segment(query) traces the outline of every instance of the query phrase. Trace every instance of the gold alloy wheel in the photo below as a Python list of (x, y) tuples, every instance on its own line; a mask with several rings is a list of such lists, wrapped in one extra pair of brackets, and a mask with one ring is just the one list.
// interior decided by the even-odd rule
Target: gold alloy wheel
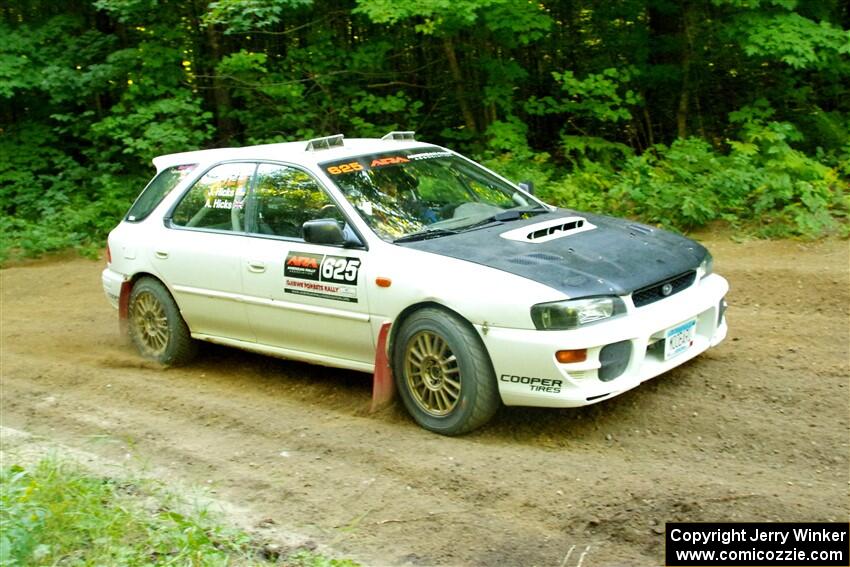
[(169, 331), (167, 318), (164, 307), (158, 299), (150, 292), (143, 291), (136, 296), (132, 306), (131, 318), (135, 335), (150, 355), (155, 357), (164, 353), (168, 343)]
[(418, 406), (429, 414), (438, 417), (447, 415), (457, 406), (461, 391), (460, 370), (455, 356), (444, 339), (432, 331), (419, 331), (408, 341), (404, 357), (406, 382), (409, 390)]

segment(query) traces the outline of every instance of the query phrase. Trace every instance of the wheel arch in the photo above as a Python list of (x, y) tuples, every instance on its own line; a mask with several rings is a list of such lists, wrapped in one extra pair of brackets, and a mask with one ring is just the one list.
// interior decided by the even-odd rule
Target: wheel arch
[(396, 338), (401, 328), (406, 320), (416, 312), (428, 308), (434, 308), (444, 312), (456, 318), (471, 330), (477, 338), (487, 355), (489, 362), (492, 368), (492, 359), (486, 345), (474, 325), (464, 315), (452, 308), (433, 300), (424, 300), (410, 305), (401, 311), (392, 323), (387, 349), (388, 361), (392, 369)]
[(126, 331), (126, 324), (129, 314), (129, 302), (130, 296), (134, 287), (138, 281), (144, 278), (149, 278), (161, 284), (167, 291), (182, 314), (182, 310), (173, 293), (168, 284), (155, 274), (145, 271), (140, 271), (133, 274), (122, 284), (119, 299), (119, 319), (122, 325), (122, 332)]
[[(503, 402), (491, 354), (479, 331), (468, 318), (450, 307), (433, 300), (427, 300), (410, 305), (400, 312), (392, 326), (388, 348), (390, 356), (389, 365), (393, 370), (393, 379), (402, 402), (417, 423), (429, 430), (446, 435), (455, 435), (465, 433), (481, 426), (491, 419)], [(425, 308), (440, 312), (428, 317), (436, 322), (438, 313), (452, 319), (441, 323), (438, 327), (447, 327), (446, 332), (465, 343), (456, 345), (463, 348), (464, 356), (460, 357), (460, 351), (455, 351), (459, 366), (471, 371), (471, 380), (464, 379), (465, 386), (461, 388), (455, 403), (447, 415), (436, 417), (417, 400), (406, 380), (404, 366), (404, 345), (396, 342), (401, 336), (409, 334), (400, 332), (407, 321)], [(399, 358), (394, 357), (398, 350)]]
[[(143, 356), (166, 366), (181, 365), (191, 360), (196, 354), (197, 346), (191, 335), (191, 330), (169, 286), (159, 277), (149, 272), (140, 271), (131, 275), (122, 285), (119, 301), (119, 314), (122, 333), (126, 333)], [(152, 353), (149, 348), (150, 344), (143, 345), (145, 339), (138, 339), (138, 333), (132, 333), (129, 309), (130, 300), (139, 283), (149, 279), (144, 290), (153, 294), (164, 313), (165, 345), (157, 344), (157, 350)]]

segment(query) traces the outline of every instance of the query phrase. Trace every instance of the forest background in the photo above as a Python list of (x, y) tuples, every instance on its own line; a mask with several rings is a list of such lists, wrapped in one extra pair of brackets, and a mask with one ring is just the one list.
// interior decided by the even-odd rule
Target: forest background
[(685, 232), (715, 222), (731, 224), (733, 232), (767, 237), (849, 235), (850, 188), (850, 4), (835, 0), (264, 0), (24, 0), (0, 4), (0, 261), (73, 247), (86, 251), (102, 248), (106, 232), (115, 225), (153, 173), (153, 156), (192, 149), (299, 140), (338, 133), (351, 137), (380, 136), (391, 130), (415, 130), (418, 138), (465, 152), (515, 181), (532, 180), (541, 196), (556, 205), (627, 216)]

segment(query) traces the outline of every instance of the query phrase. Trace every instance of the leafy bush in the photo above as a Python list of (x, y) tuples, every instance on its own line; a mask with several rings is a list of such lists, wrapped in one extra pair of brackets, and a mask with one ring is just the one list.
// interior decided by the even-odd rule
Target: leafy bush
[[(739, 138), (727, 142), (727, 152), (720, 152), (703, 139), (694, 137), (678, 139), (668, 146), (658, 143), (639, 155), (632, 155), (628, 148), (592, 137), (564, 136), (564, 151), (573, 168), (562, 174), (547, 154), (536, 154), (520, 143), (517, 151), (488, 156), (487, 164), (514, 179), (527, 178), (534, 181), (542, 198), (565, 207), (634, 217), (667, 228), (689, 230), (721, 219), (736, 225), (748, 224), (756, 234), (769, 237), (786, 236), (816, 237), (835, 232), (847, 233), (846, 219), (850, 210), (850, 186), (847, 179), (847, 159), (840, 159), (831, 167), (793, 148), (791, 144), (803, 138), (792, 124), (770, 120), (772, 110), (764, 104), (755, 104), (732, 114), (730, 121), (740, 127)], [(504, 148), (506, 137), (496, 139), (495, 148)]]

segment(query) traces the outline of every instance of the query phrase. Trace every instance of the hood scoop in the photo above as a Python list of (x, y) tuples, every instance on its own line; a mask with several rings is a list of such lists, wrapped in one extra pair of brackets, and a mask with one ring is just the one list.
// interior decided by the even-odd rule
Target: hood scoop
[(537, 244), (595, 229), (597, 227), (582, 217), (572, 216), (563, 218), (551, 220), (529, 225), (502, 233), (500, 236), (505, 239), (528, 243)]

